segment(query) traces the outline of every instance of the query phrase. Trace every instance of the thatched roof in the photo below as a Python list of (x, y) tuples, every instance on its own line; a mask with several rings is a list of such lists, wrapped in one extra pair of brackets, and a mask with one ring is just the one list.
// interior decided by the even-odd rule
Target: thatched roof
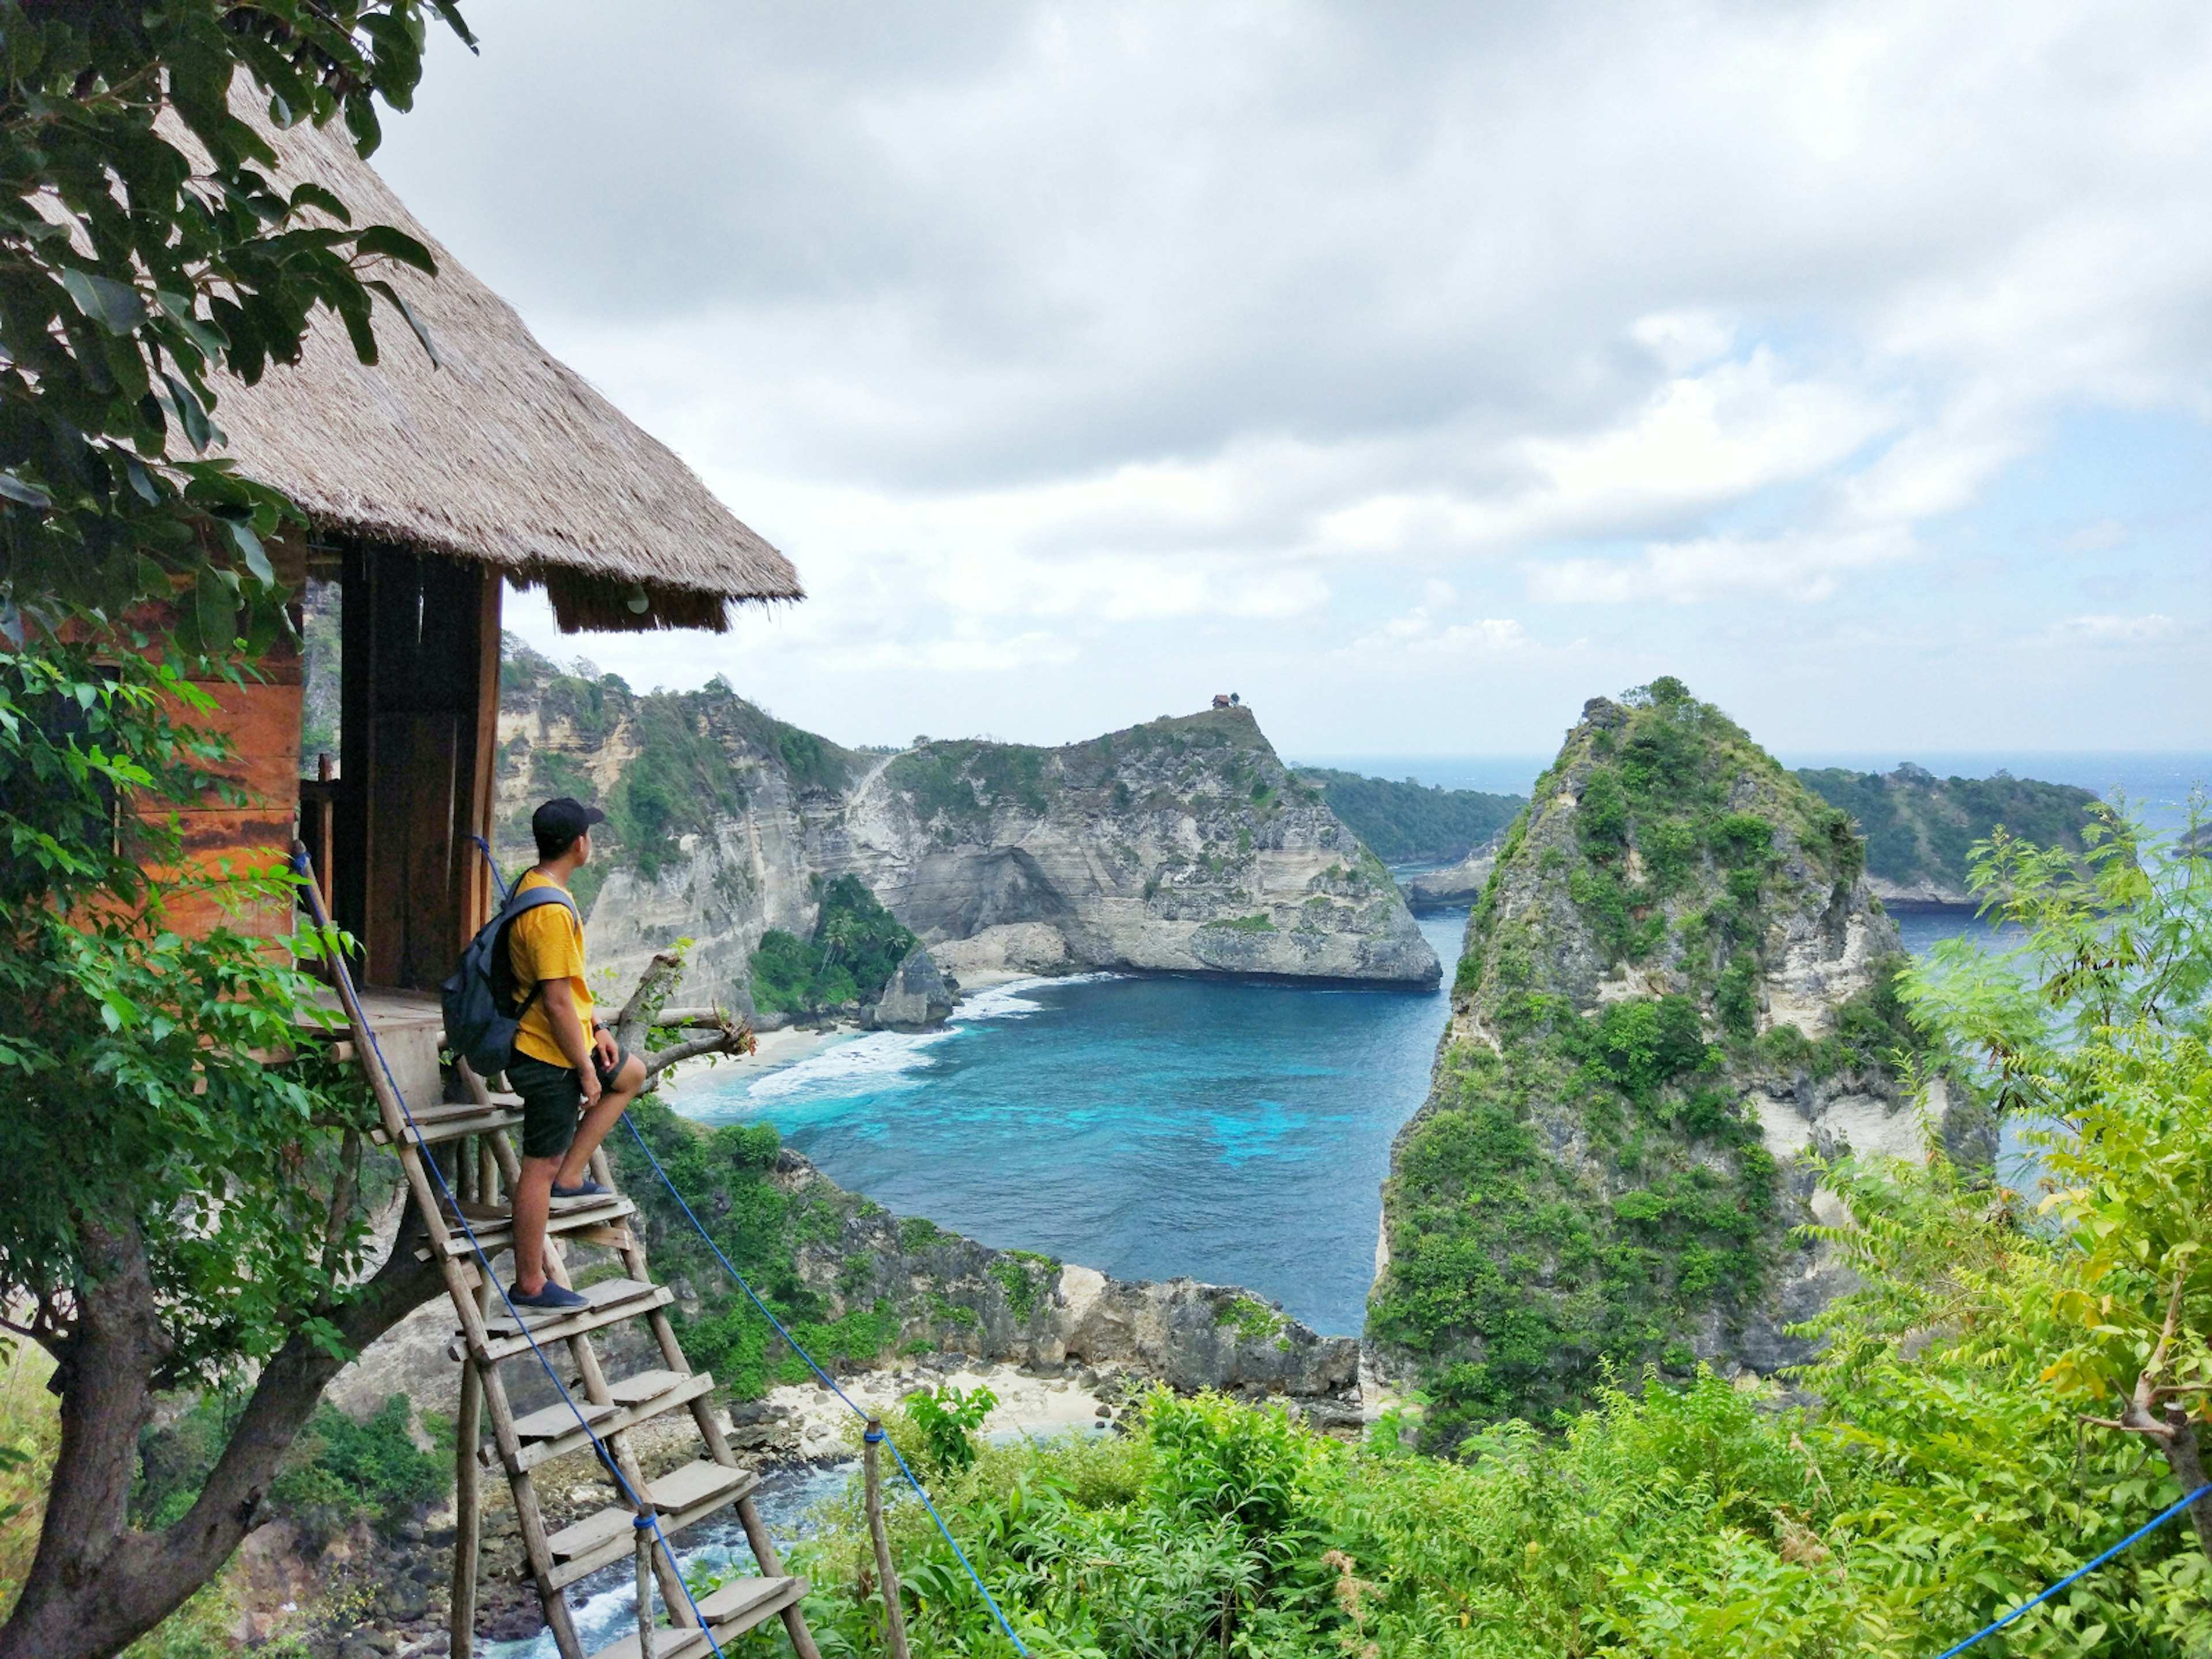
[[(792, 563), (721, 504), (690, 468), (538, 343), (514, 309), (477, 279), (417, 222), (335, 124), (270, 133), (288, 184), (313, 179), (347, 204), (356, 226), (390, 223), (428, 245), (440, 269), (434, 280), (395, 263), (382, 270), (428, 329), (443, 367), (434, 367), (405, 321), (380, 299), (376, 316), (380, 364), (364, 368), (336, 317), (319, 314), (298, 365), (272, 365), (255, 386), (222, 381), (216, 417), (242, 471), (287, 492), (319, 529), (489, 562), (530, 585), (547, 585), (562, 628), (725, 627), (725, 601), (803, 599)], [(642, 617), (628, 608), (641, 586), (653, 603)]]

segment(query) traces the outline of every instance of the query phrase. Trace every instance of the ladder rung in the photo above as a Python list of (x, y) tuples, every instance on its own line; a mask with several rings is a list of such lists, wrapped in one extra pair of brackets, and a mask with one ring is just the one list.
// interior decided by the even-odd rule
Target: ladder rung
[[(531, 1321), (528, 1330), (538, 1343), (564, 1340), (625, 1319), (638, 1316), (674, 1301), (673, 1293), (665, 1287), (617, 1279), (594, 1285), (583, 1292), (592, 1305), (572, 1313), (549, 1311)], [(532, 1344), (503, 1312), (487, 1321), (487, 1358), (495, 1363), (530, 1351)]]
[(766, 1577), (733, 1580), (697, 1602), (700, 1615), (719, 1641), (726, 1641), (755, 1627), (803, 1599), (810, 1586), (803, 1577)]
[[(592, 1427), (602, 1437), (633, 1426), (680, 1407), (709, 1391), (713, 1386), (711, 1375), (702, 1373), (688, 1376), (664, 1373), (674, 1376), (673, 1383), (654, 1396), (620, 1407), (602, 1419), (595, 1419)], [(522, 1448), (520, 1465), (525, 1470), (587, 1445), (590, 1438), (576, 1425), (574, 1413), (560, 1407), (562, 1419), (555, 1435), (538, 1437), (538, 1443)], [(546, 1417), (541, 1411), (532, 1418)]]
[(571, 1405), (565, 1402), (551, 1405), (515, 1420), (513, 1425), (515, 1434), (523, 1440), (550, 1440), (576, 1431), (578, 1412), (594, 1426), (617, 1410), (617, 1406), (578, 1399)]
[[(655, 1623), (654, 1659), (690, 1659), (708, 1650), (707, 1632), (699, 1628), (674, 1629), (665, 1625)], [(592, 1655), (590, 1659), (640, 1659), (641, 1646), (635, 1629), (630, 1634)]]
[(691, 1374), (663, 1369), (655, 1369), (617, 1380), (609, 1383), (608, 1394), (616, 1404), (624, 1406), (635, 1405), (659, 1396), (682, 1382)]
[[(476, 1243), (472, 1244), (469, 1234), (453, 1225), (448, 1215), (449, 1235), (444, 1249), (452, 1257), (473, 1256), (479, 1247), (489, 1258), (512, 1246), (512, 1218), (507, 1206), (486, 1206), (471, 1203), (462, 1206), (474, 1232)], [(636, 1206), (619, 1193), (586, 1205), (575, 1205), (564, 1209), (556, 1206), (550, 1212), (547, 1226), (548, 1234), (564, 1235), (606, 1225), (636, 1213)], [(416, 1257), (422, 1261), (433, 1259), (432, 1248), (427, 1242), (416, 1246)]]
[(371, 1133), (377, 1144), (388, 1145), (399, 1139), (410, 1139), (419, 1145), (438, 1144), (468, 1135), (517, 1127), (522, 1121), (520, 1097), (495, 1095), (489, 1105), (471, 1102), (447, 1103), (413, 1110), (414, 1134), (396, 1136), (381, 1126)]
[[(547, 1577), (550, 1586), (556, 1589), (577, 1582), (599, 1568), (629, 1555), (633, 1548), (633, 1511), (613, 1506), (596, 1512), (547, 1539), (548, 1549), (556, 1565)], [(711, 1471), (708, 1480), (691, 1482), (705, 1489), (682, 1507), (672, 1507), (663, 1500), (674, 1491), (670, 1483), (687, 1474), (684, 1469), (650, 1484), (648, 1489), (657, 1509), (664, 1511), (661, 1530), (671, 1536), (744, 1497), (757, 1485), (757, 1477), (750, 1471), (705, 1462), (687, 1467)]]
[[(795, 1577), (738, 1579), (698, 1601), (699, 1611), (718, 1643), (726, 1641), (753, 1628), (802, 1599), (808, 1589), (805, 1579)], [(702, 1631), (655, 1625), (655, 1659), (690, 1659), (707, 1646), (707, 1638)], [(639, 1659), (640, 1646), (635, 1632), (594, 1654), (591, 1659)]]

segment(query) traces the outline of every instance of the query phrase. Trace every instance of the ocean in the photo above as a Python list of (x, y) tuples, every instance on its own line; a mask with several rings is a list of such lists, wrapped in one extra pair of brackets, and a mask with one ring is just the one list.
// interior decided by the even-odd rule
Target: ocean
[[(1908, 759), (1941, 777), (1989, 777), (2002, 769), (2020, 778), (2075, 785), (2109, 799), (2125, 798), (2155, 830), (2171, 831), (2185, 822), (2191, 791), (2212, 787), (2212, 751), (1923, 751), (1905, 754), (1859, 751), (1777, 753), (1781, 763), (1792, 769), (1833, 767), (1886, 773)], [(1524, 795), (1553, 757), (1528, 755), (1398, 756), (1395, 754), (1299, 756), (1290, 763), (1333, 768), (1391, 780), (1408, 780), (1430, 787)]]
[[(996, 1246), (1037, 1250), (1132, 1279), (1190, 1275), (1254, 1288), (1325, 1334), (1357, 1334), (1370, 1278), (1391, 1137), (1421, 1102), (1449, 1005), (1446, 993), (1243, 983), (1190, 977), (1097, 975), (997, 987), (962, 1003), (950, 1028), (932, 1033), (854, 1035), (780, 1071), (709, 1073), (685, 1085), (676, 1106), (702, 1122), (766, 1120), (842, 1186)], [(1421, 926), (1449, 978), (1457, 960), (1466, 913), (1426, 917)]]

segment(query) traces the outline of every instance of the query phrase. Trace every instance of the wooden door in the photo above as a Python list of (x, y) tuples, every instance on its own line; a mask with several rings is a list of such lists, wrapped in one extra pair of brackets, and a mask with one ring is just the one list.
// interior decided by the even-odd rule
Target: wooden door
[(337, 914), (362, 938), (368, 984), (434, 990), (451, 971), (462, 946), (486, 913), (487, 883), (470, 835), (489, 835), (492, 742), (496, 715), (500, 592), (498, 574), (480, 564), (374, 544), (350, 550), (346, 558), (342, 702), (344, 794), (337, 822)]

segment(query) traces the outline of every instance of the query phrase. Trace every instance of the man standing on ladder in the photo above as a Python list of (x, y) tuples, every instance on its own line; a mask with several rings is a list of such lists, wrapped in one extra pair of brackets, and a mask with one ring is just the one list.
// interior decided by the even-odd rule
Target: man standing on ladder
[[(513, 1200), (514, 1301), (520, 1307), (561, 1310), (586, 1306), (586, 1297), (548, 1279), (544, 1264), (546, 1227), (551, 1205), (591, 1201), (608, 1193), (586, 1173), (592, 1154), (646, 1081), (643, 1063), (621, 1048), (611, 1030), (598, 1024), (586, 977), (583, 928), (574, 902), (541, 903), (517, 915), (508, 928), (507, 947), (515, 987), (527, 988), (507, 1079), (524, 1103), (520, 1175)], [(567, 892), (572, 875), (592, 857), (591, 826), (605, 819), (602, 811), (558, 797), (537, 808), (532, 823), (540, 861), (516, 884), (515, 895), (549, 884)]]

